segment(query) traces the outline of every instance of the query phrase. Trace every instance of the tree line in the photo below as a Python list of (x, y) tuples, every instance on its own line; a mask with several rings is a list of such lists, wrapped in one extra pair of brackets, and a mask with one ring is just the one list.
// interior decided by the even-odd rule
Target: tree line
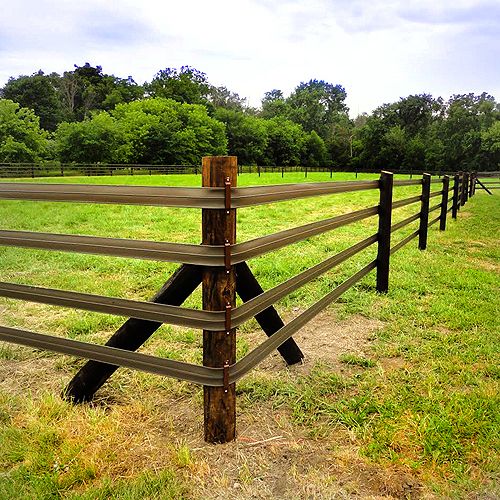
[(447, 100), (427, 94), (411, 95), (381, 106), (372, 112), (350, 119), (345, 101), (348, 93), (341, 85), (314, 79), (300, 83), (287, 97), (278, 88), (265, 93), (259, 109), (246, 106), (246, 100), (223, 86), (216, 87), (209, 82), (205, 73), (189, 66), (162, 69), (149, 81), (140, 86), (131, 77), (121, 78), (103, 73), (102, 67), (86, 63), (62, 74), (37, 72), (29, 76), (11, 77), (0, 91), (0, 162), (34, 162), (44, 160), (85, 163), (198, 164), (202, 156), (229, 154), (238, 156), (240, 164), (278, 165), (327, 166), (333, 168), (448, 171), (465, 170), (498, 170), (500, 165), (500, 104), (489, 94), (456, 94)]

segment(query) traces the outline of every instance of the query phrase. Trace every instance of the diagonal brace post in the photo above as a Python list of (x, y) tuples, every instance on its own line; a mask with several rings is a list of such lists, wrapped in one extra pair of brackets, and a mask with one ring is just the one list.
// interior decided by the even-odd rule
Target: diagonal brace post
[[(236, 274), (236, 292), (243, 301), (246, 302), (263, 293), (264, 291), (260, 285), (246, 262), (236, 264), (235, 268)], [(268, 337), (270, 337), (285, 325), (274, 307), (271, 306), (266, 309), (255, 316), (255, 318)], [(277, 348), (278, 351), (288, 365), (296, 364), (302, 361), (304, 356), (299, 347), (294, 340), (290, 338)]]
[[(92, 400), (96, 392), (118, 368), (118, 366), (91, 360), (86, 363), (73, 378), (63, 392), (63, 396), (67, 399), (78, 403)], [(180, 306), (201, 283), (201, 267), (185, 264), (180, 266), (165, 284), (150, 301), (157, 303)], [(131, 351), (135, 351), (146, 342), (161, 325), (159, 322), (130, 318), (112, 335), (105, 345)]]

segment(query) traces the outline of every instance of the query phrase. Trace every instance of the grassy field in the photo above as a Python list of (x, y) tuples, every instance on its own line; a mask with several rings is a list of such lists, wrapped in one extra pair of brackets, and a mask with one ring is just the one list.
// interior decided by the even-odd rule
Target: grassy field
[[(499, 380), (499, 197), (477, 193), (460, 212), (458, 220), (449, 222), (446, 233), (431, 227), (427, 251), (419, 251), (415, 240), (392, 257), (389, 294), (381, 296), (375, 293), (373, 272), (294, 337), (307, 355), (305, 365), (287, 369), (275, 354), (238, 384), (238, 441), (224, 446), (209, 446), (202, 442), (202, 390), (198, 386), (120, 368), (91, 405), (71, 406), (58, 396), (83, 361), (0, 342), (0, 498), (309, 498), (391, 497), (396, 498), (493, 498), (498, 496)], [(200, 214), (197, 210), (147, 207), (4, 201), (0, 203), (2, 228), (196, 243), (200, 241)], [(0, 280), (146, 300), (164, 283), (176, 266), (158, 262), (0, 247)], [(238, 210), (238, 242), (378, 203), (376, 190), (300, 200)], [(123, 322), (122, 318), (0, 298), (1, 323), (101, 344)], [(375, 217), (252, 260), (251, 266), (265, 290), (377, 231)], [(374, 257), (371, 248), (279, 302), (278, 309), (289, 320)], [(201, 332), (164, 325), (141, 351), (176, 359), (201, 363)], [(42, 180), (46, 182), (62, 182), (199, 185), (200, 176), (167, 176), (101, 177)], [(252, 320), (238, 331), (239, 358), (265, 338)], [(280, 174), (241, 174), (238, 185), (282, 182)], [(395, 222), (419, 210), (416, 204), (396, 211)], [(418, 193), (418, 186), (395, 189), (395, 199)], [(284, 182), (305, 182), (303, 174), (285, 174)], [(416, 228), (416, 223), (393, 235), (394, 243)], [(307, 181), (331, 180), (326, 172), (308, 175)], [(200, 308), (199, 290), (185, 304)], [(353, 174), (336, 174), (333, 180), (353, 180)]]

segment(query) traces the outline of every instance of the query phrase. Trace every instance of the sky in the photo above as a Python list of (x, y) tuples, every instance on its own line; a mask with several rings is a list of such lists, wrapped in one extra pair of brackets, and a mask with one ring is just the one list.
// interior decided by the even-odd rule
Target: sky
[(380, 105), (416, 93), (428, 93), (446, 98), (453, 94), (485, 91), (500, 99), (500, 0), (162, 0), (87, 0), (80, 2), (68, 0), (16, 0), (3, 9), (0, 19), (0, 87), (11, 77), (39, 71), (62, 73), (86, 62), (102, 66), (103, 72), (124, 78), (131, 75), (138, 84), (151, 80), (156, 72), (167, 67), (179, 68), (188, 65), (206, 73), (211, 84), (224, 86), (248, 100), (249, 105), (258, 107), (265, 92), (280, 88), (287, 96), (300, 82), (318, 79), (345, 87), (351, 116), (370, 111)]

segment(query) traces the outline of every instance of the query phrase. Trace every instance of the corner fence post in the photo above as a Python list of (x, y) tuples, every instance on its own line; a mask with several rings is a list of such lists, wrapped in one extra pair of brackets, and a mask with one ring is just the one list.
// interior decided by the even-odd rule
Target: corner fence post
[(453, 198), (451, 212), (451, 217), (454, 219), (458, 218), (457, 217), (458, 205), (458, 193), (460, 189), (460, 176), (456, 173), (453, 178)]
[(429, 215), (430, 188), (431, 186), (431, 175), (424, 172), (422, 180), (422, 188), (421, 211), (420, 217), (419, 236), (419, 250), (425, 250), (427, 246), (428, 221)]
[(390, 248), (391, 226), (392, 204), (393, 180), (393, 174), (382, 170), (379, 182), (380, 197), (378, 214), (379, 218), (378, 233), (377, 273), (376, 284), (376, 290), (381, 293), (385, 293), (388, 291), (389, 275)]
[(445, 175), (442, 180), (443, 186), (442, 196), (441, 201), (440, 224), (440, 230), (443, 231), (446, 229), (446, 221), (448, 209), (448, 203), (449, 181), (449, 176)]
[[(202, 274), (202, 293), (203, 309), (207, 311), (226, 311), (226, 328), (222, 331), (203, 331), (203, 365), (208, 367), (223, 368), (226, 376), (229, 365), (236, 363), (236, 329), (231, 327), (231, 309), (235, 307), (236, 288), (234, 267), (231, 263), (230, 245), (236, 242), (236, 210), (231, 208), (231, 188), (237, 185), (237, 156), (203, 157), (202, 164), (202, 187), (214, 187), (225, 188), (225, 209), (202, 209), (202, 245), (218, 245), (225, 248), (225, 267), (204, 267)], [(236, 431), (236, 399), (235, 384), (226, 384), (222, 387), (214, 387), (204, 386), (204, 440), (211, 443), (224, 443), (235, 439)]]

